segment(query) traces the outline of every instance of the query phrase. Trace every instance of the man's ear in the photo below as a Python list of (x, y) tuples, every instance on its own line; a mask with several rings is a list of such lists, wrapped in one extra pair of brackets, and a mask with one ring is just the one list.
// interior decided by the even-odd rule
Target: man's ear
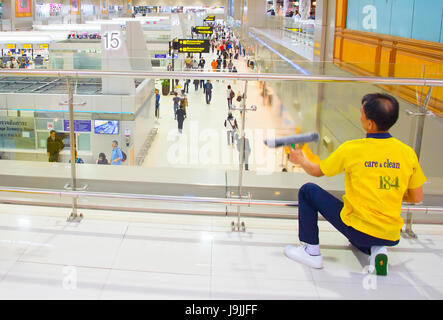
[(379, 131), (377, 129), (377, 126), (374, 120), (369, 120), (369, 125), (371, 130), (375, 131)]

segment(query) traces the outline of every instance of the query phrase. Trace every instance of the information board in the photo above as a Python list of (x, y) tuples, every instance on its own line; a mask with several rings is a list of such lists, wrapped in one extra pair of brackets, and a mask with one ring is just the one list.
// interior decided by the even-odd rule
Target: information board
[[(89, 120), (74, 120), (74, 131), (77, 132), (91, 132), (91, 121)], [(69, 120), (64, 120), (64, 131), (70, 131), (69, 122)]]
[(173, 41), (173, 46), (174, 50), (178, 50), (179, 53), (209, 53), (210, 48), (210, 44), (209, 40), (205, 39), (178, 39), (178, 41)]
[(214, 22), (215, 20), (215, 16), (211, 15), (212, 16), (207, 16), (204, 20), (204, 22)]
[(196, 26), (192, 28), (192, 32), (198, 34), (213, 34), (213, 27), (211, 26)]

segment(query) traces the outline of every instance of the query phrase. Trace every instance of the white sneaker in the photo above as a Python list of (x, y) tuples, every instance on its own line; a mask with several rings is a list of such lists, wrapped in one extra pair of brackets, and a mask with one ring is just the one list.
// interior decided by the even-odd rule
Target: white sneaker
[(386, 276), (388, 272), (388, 260), (387, 251), (386, 247), (381, 247), (377, 250), (373, 250), (376, 252), (371, 252), (371, 254), (369, 257), (370, 265), (369, 269), (369, 273), (374, 273), (374, 270), (376, 275), (382, 276)]
[(322, 261), (322, 257), (321, 255), (313, 256), (307, 253), (306, 249), (307, 245), (299, 246), (295, 246), (289, 245), (285, 247), (284, 252), (287, 257), (293, 260), (304, 264), (310, 267), (314, 268), (319, 269), (323, 268)]

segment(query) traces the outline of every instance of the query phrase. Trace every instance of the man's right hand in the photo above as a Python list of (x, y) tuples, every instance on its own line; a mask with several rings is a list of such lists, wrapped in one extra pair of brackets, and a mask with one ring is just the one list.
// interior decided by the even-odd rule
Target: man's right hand
[(294, 148), (296, 149), (291, 149), (289, 157), (289, 160), (293, 163), (299, 165), (301, 165), (305, 159), (303, 152), (297, 147)]

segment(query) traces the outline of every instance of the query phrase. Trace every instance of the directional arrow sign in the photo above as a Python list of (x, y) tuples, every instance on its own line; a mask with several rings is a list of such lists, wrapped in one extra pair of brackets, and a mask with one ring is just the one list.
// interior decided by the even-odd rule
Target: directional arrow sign
[(180, 52), (196, 52), (209, 53), (209, 51), (210, 45), (209, 40), (201, 40), (183, 39), (179, 39), (178, 42), (173, 42), (173, 47), (174, 49), (179, 51)]
[(211, 26), (197, 26), (193, 28), (193, 32), (199, 34), (212, 34), (213, 32), (213, 27)]

